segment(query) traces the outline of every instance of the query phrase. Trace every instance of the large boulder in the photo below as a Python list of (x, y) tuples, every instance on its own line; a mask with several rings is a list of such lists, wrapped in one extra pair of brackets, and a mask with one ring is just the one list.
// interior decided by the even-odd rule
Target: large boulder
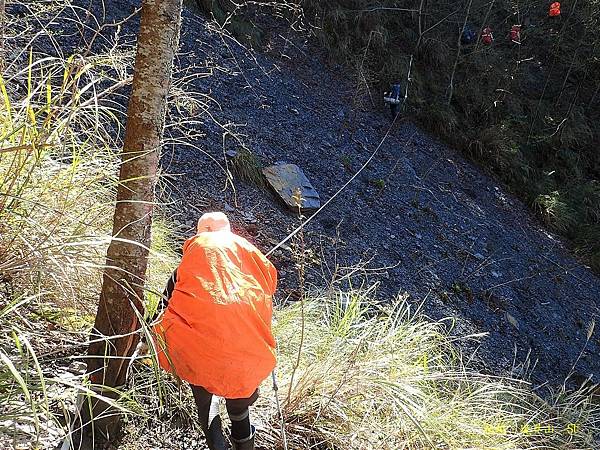
[[(319, 195), (306, 176), (298, 166), (293, 164), (278, 164), (264, 168), (263, 172), (268, 183), (290, 209), (297, 211), (299, 205), (302, 211), (319, 209), (321, 203)], [(300, 198), (300, 205), (297, 204)]]

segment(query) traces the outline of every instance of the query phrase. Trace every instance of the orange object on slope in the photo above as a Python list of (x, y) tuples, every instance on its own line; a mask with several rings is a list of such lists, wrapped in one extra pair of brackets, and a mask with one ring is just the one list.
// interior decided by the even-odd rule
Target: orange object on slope
[(491, 45), (494, 39), (493, 36), (492, 31), (490, 27), (485, 27), (487, 28), (483, 29), (481, 37), (482, 41), (485, 45)]
[(185, 242), (174, 291), (160, 323), (154, 328), (160, 366), (193, 385), (201, 386), (213, 394), (231, 399), (249, 397), (275, 367), (275, 341), (271, 331), (272, 299), (277, 283), (277, 270), (261, 252), (245, 239), (226, 230), (199, 233)]
[(519, 25), (513, 25), (511, 29), (510, 36), (512, 42), (519, 44), (521, 43), (521, 26)]
[(549, 16), (552, 17), (560, 16), (561, 14), (561, 3), (559, 2), (553, 2), (550, 6), (549, 12)]

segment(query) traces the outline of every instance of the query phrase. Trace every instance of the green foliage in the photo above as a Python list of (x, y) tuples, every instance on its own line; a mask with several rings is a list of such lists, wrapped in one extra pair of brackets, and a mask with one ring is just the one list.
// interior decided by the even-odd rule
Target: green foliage
[(540, 209), (544, 218), (548, 224), (553, 224), (556, 229), (563, 232), (567, 231), (572, 225), (575, 219), (573, 212), (569, 207), (562, 199), (559, 191), (554, 191), (546, 195), (540, 195), (536, 200), (536, 204)]
[(385, 180), (383, 179), (373, 179), (369, 181), (371, 182), (369, 183), (379, 190), (383, 190), (385, 188), (386, 184)]
[(239, 11), (244, 5), (235, 3), (229, 0), (185, 0), (186, 5), (194, 10), (200, 11), (210, 18), (214, 19), (216, 23), (232, 35), (247, 45), (260, 46), (264, 39), (264, 32), (254, 23), (246, 19)]
[[(304, 3), (307, 16), (318, 26), (317, 37), (333, 56), (353, 67), (357, 58), (361, 58), (375, 90), (372, 97), (379, 97), (392, 81), (408, 82), (407, 112), (427, 128), (482, 164), (531, 204), (551, 228), (572, 239), (578, 249), (590, 254), (592, 263), (600, 258), (596, 244), (600, 238), (595, 232), (600, 225), (595, 207), (598, 203), (598, 190), (592, 187), (600, 177), (600, 81), (600, 6), (597, 1), (586, 0), (563, 5), (560, 18), (548, 18), (548, 5), (537, 2), (520, 4), (507, 0), (473, 0), (466, 21), (479, 31), (487, 25), (492, 28), (496, 40), (491, 47), (480, 42), (458, 46), (460, 30), (465, 20), (468, 2), (433, 2), (384, 0), (376, 3), (366, 0), (309, 0)], [(512, 43), (508, 36), (513, 24), (522, 24), (521, 45)], [(408, 62), (412, 55), (415, 60), (408, 80)]]

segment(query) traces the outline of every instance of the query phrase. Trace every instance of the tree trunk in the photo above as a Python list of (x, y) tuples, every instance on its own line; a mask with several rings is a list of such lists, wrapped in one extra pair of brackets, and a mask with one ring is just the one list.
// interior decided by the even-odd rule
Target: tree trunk
[[(118, 387), (125, 384), (128, 362), (139, 340), (139, 322), (136, 314), (143, 313), (144, 284), (151, 237), (151, 228), (155, 185), (166, 110), (166, 100), (170, 85), (174, 55), (178, 47), (182, 0), (143, 0), (132, 90), (127, 112), (127, 122), (112, 236), (112, 240), (107, 252), (107, 259), (99, 305), (92, 334), (92, 342), (88, 350), (88, 372), (92, 383), (109, 387)], [(113, 439), (118, 429), (119, 416), (115, 415), (107, 419), (96, 419), (93, 423), (96, 437), (100, 431), (100, 440)], [(94, 400), (91, 408), (82, 407), (82, 415), (96, 417), (108, 408), (107, 403)]]

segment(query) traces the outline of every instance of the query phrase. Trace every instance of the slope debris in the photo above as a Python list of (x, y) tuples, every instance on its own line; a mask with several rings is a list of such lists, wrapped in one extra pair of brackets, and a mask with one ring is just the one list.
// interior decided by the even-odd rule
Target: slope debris
[[(463, 340), (463, 347), (475, 351), (483, 369), (496, 374), (530, 375), (538, 383), (561, 383), (569, 373), (572, 381), (599, 380), (600, 368), (598, 336), (587, 337), (597, 315), (600, 281), (584, 263), (573, 257), (561, 240), (543, 228), (522, 204), (478, 168), (410, 122), (410, 117), (390, 126), (390, 118), (367, 101), (355, 102), (357, 90), (342, 67), (328, 62), (323, 54), (305, 37), (278, 23), (263, 28), (264, 50), (254, 52), (201, 15), (189, 9), (184, 14), (178, 77), (184, 77), (191, 68), (204, 73), (188, 86), (209, 100), (198, 113), (197, 134), (183, 143), (175, 138), (163, 156), (163, 172), (172, 174), (163, 196), (174, 200), (169, 207), (182, 233), (190, 233), (200, 212), (212, 209), (228, 210), (236, 229), (268, 251), (299, 224), (299, 217), (283, 208), (271, 192), (251, 183), (232, 181), (228, 171), (226, 151), (248, 149), (263, 166), (282, 161), (300, 166), (324, 200), (330, 199), (379, 147), (369, 166), (303, 231), (303, 240), (310, 254), (306, 277), (309, 286), (322, 286), (334, 274), (363, 263), (360, 273), (367, 283), (379, 282), (379, 298), (387, 299), (404, 289), (416, 303), (423, 301), (426, 313), (435, 319), (453, 316), (456, 335), (487, 335), (480, 340)], [(297, 289), (296, 261), (286, 245), (272, 254), (281, 276), (281, 299), (293, 298)], [(113, 24), (130, 15), (136, 6), (134, 1), (106, 1), (96, 19)], [(119, 30), (123, 41), (135, 35), (136, 21), (126, 21)]]
[[(573, 257), (558, 238), (545, 230), (518, 200), (478, 169), (408, 121), (394, 125), (385, 139), (390, 123), (386, 114), (371, 107), (356, 108), (348, 101), (356, 91), (342, 67), (326, 64), (316, 48), (299, 37), (272, 30), (267, 53), (253, 52), (214, 30), (204, 17), (188, 12), (185, 17), (181, 66), (191, 60), (220, 66), (219, 74), (202, 79), (195, 88), (220, 101), (200, 128), (204, 136), (195, 149), (176, 147), (164, 158), (166, 172), (181, 174), (172, 193), (178, 200), (172, 211), (180, 215), (182, 224), (194, 223), (196, 205), (204, 205), (202, 209), (223, 209), (225, 204), (237, 206), (231, 214), (237, 228), (268, 250), (299, 223), (298, 217), (281, 207), (270, 192), (238, 182), (235, 189), (223, 190), (228, 178), (212, 161), (224, 162), (223, 152), (241, 143), (227, 138), (234, 132), (264, 165), (282, 160), (301, 166), (325, 201), (335, 193), (361, 166), (381, 142), (379, 152), (361, 174), (305, 230), (303, 239), (313, 254), (306, 280), (318, 287), (337, 270), (369, 261), (363, 272), (366, 281), (379, 283), (380, 298), (391, 298), (400, 288), (410, 293), (415, 302), (425, 301), (425, 310), (432, 318), (455, 317), (457, 334), (488, 333), (479, 344), (464, 342), (467, 349), (478, 347), (478, 359), (493, 373), (533, 374), (534, 381), (560, 383), (573, 369), (577, 380), (600, 376), (599, 344), (596, 336), (586, 344), (587, 330), (598, 313), (599, 279), (581, 262)], [(273, 254), (282, 275), (282, 300), (295, 291), (294, 259), (287, 249)], [(258, 219), (255, 224), (247, 218), (248, 211)], [(216, 170), (204, 170), (211, 164)]]

